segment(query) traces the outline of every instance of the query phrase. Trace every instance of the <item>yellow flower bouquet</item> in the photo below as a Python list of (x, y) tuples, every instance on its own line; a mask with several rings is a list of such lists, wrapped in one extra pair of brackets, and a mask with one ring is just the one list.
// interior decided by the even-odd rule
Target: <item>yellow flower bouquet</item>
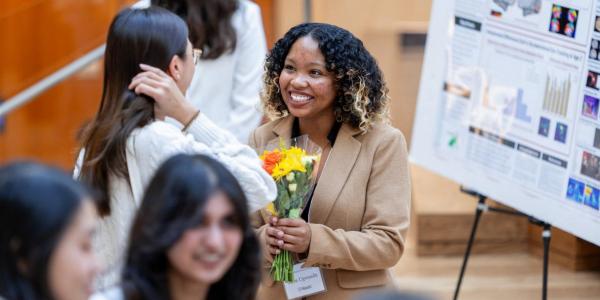
[[(312, 192), (316, 179), (317, 169), (322, 149), (304, 135), (287, 141), (281, 140), (269, 144), (260, 157), (263, 162), (263, 168), (272, 176), (276, 183), (278, 192), (275, 201), (269, 204), (266, 210), (273, 216), (281, 218), (299, 218)], [(283, 250), (274, 259), (271, 269), (271, 274), (274, 281), (294, 282), (293, 269), (293, 256), (289, 251)]]

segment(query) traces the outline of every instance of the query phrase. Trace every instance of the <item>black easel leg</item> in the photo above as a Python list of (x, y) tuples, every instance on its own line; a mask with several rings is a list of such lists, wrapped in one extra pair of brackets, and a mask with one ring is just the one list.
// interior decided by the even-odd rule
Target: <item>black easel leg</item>
[(454, 295), (453, 300), (457, 300), (460, 289), (464, 275), (472, 247), (480, 218), (483, 211), (483, 207), (485, 204), (486, 197), (479, 194), (479, 200), (478, 205), (476, 209), (475, 219), (473, 224), (472, 229), (464, 257), (463, 262)]
[(543, 242), (543, 275), (542, 296), (542, 300), (547, 300), (547, 289), (548, 271), (549, 249), (550, 242), (551, 236), (551, 228), (550, 224), (544, 223), (543, 226), (542, 236)]

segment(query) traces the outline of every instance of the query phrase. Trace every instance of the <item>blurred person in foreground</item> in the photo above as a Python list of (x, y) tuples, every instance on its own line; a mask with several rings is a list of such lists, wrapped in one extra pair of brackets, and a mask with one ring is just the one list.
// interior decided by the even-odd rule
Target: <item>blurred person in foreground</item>
[(151, 299), (182, 299), (249, 300), (254, 299), (260, 279), (260, 247), (252, 229), (245, 196), (236, 179), (221, 163), (207, 156), (181, 154), (171, 158), (160, 167), (148, 188), (134, 222), (129, 240), (122, 284), (117, 287), (95, 296), (92, 300)]
[(30, 162), (16, 162), (0, 168), (0, 299), (13, 300), (51, 299), (58, 300), (83, 300), (88, 298), (92, 291), (94, 277), (100, 272), (100, 263), (92, 251), (92, 240), (97, 222), (97, 214), (96, 209), (87, 190), (65, 173), (53, 168)]

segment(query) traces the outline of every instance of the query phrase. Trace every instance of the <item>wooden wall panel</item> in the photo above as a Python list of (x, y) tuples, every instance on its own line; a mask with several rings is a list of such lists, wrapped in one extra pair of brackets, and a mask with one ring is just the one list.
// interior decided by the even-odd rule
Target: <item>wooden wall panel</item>
[(275, 40), (280, 38), (292, 27), (303, 22), (304, 18), (304, 11), (303, 0), (275, 0), (274, 5), (274, 30)]
[(380, 0), (367, 2), (363, 0), (312, 0), (313, 6), (312, 11), (313, 17), (313, 21), (320, 22), (325, 22), (340, 26), (350, 31), (358, 37), (363, 39), (369, 31), (375, 28), (387, 29), (398, 22), (417, 21), (428, 21), (431, 8), (431, 1), (397, 0)]
[[(110, 22), (119, 9), (136, 1), (124, 0), (23, 0), (1, 0), (0, 8), (0, 98), (7, 99), (84, 54), (105, 42), (106, 34)], [(97, 62), (41, 95), (28, 104), (12, 112), (6, 117), (4, 130), (0, 134), (0, 163), (20, 159), (32, 159), (59, 166), (68, 169), (72, 168), (75, 151), (77, 147), (75, 136), (82, 124), (93, 117), (99, 102), (102, 77), (102, 62)]]
[(274, 20), (274, 0), (254, 0), (260, 6), (265, 34), (267, 43), (267, 46), (270, 50), (275, 41), (273, 22)]
[(32, 102), (8, 115), (5, 130), (0, 136), (0, 146), (3, 150), (0, 154), (0, 162), (25, 159), (32, 159), (61, 167), (67, 170), (72, 168), (77, 147), (76, 135), (82, 124), (92, 118), (97, 108), (100, 97), (102, 80), (102, 69), (101, 62), (97, 62), (64, 82), (52, 88)]
[(26, 88), (52, 72), (96, 47), (104, 42), (108, 25), (115, 13), (122, 5), (123, 1), (112, 0), (98, 1), (60, 0), (58, 1), (31, 1), (11, 10), (13, 14), (7, 14), (0, 18), (0, 36), (3, 40), (0, 44), (0, 64), (2, 71), (0, 78), (0, 91), (2, 97), (7, 98)]
[[(363, 40), (372, 29), (381, 29), (386, 30), (397, 27), (399, 23), (428, 21), (432, 3), (432, 0), (379, 0), (375, 1), (353, 0), (312, 0), (312, 21), (330, 23), (347, 29)], [(282, 37), (288, 29), (295, 25), (304, 22), (304, 0), (274, 0), (273, 7), (274, 13), (273, 22), (275, 39)]]
[[(561, 265), (571, 270), (578, 271), (582, 271), (591, 270), (600, 271), (600, 247), (590, 243), (558, 228), (552, 228), (552, 233), (550, 245), (549, 258), (550, 263)], [(541, 258), (543, 257), (542, 230), (539, 226), (529, 224), (528, 229), (528, 236), (529, 252)]]

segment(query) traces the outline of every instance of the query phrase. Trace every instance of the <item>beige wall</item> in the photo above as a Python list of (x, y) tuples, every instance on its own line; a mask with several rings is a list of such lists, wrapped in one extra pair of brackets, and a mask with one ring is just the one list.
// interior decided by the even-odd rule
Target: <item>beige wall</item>
[(287, 30), (295, 25), (302, 23), (304, 20), (304, 11), (303, 0), (274, 0), (274, 14), (273, 19), (275, 40), (279, 39), (284, 35)]
[(347, 29), (360, 38), (364, 38), (368, 32), (377, 29), (384, 29), (396, 26), (399, 22), (412, 21), (427, 21), (429, 17), (431, 2), (424, 0), (378, 0), (374, 1), (354, 0), (313, 0), (313, 16), (315, 21), (331, 23)]
[[(313, 21), (318, 22), (325, 22), (334, 24), (349, 30), (362, 39), (368, 31), (377, 28), (384, 28), (390, 26), (395, 26), (398, 22), (409, 21), (428, 21), (431, 7), (431, 1), (425, 0), (378, 0), (374, 1), (356, 0), (312, 0), (312, 11)], [(275, 0), (275, 28), (276, 36), (280, 37), (291, 27), (304, 21), (304, 0)]]

